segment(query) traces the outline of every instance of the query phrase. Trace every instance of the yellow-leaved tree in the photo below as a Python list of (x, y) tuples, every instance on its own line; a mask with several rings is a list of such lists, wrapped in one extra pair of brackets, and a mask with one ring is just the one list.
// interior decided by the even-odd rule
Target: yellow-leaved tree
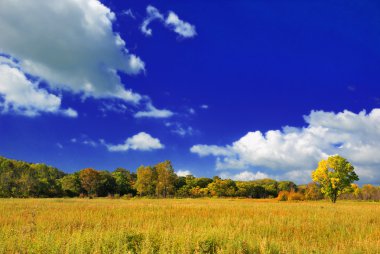
[(339, 195), (345, 191), (346, 189), (351, 187), (352, 182), (360, 180), (354, 170), (354, 167), (344, 158), (338, 155), (333, 156), (329, 156), (327, 160), (322, 160), (320, 161), (316, 170), (312, 172), (312, 178), (314, 182), (320, 185), (322, 193), (330, 199), (334, 203), (335, 203)]

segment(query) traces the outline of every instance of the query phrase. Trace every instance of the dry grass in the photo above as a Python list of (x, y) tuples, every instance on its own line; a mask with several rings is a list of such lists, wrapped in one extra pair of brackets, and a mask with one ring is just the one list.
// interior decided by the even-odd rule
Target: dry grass
[(0, 253), (380, 253), (380, 203), (354, 202), (340, 201), (335, 205), (325, 202), (280, 202), (272, 200), (230, 200), (226, 199), (160, 200), (56, 199), (2, 199), (0, 203)]

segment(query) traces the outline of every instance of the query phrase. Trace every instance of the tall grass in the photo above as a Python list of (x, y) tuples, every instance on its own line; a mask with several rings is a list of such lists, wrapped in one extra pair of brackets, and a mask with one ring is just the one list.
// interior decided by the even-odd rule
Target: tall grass
[(272, 200), (224, 199), (145, 200), (73, 199), (2, 199), (0, 203), (0, 253), (380, 253), (380, 203), (341, 201), (334, 205), (326, 202), (280, 202)]

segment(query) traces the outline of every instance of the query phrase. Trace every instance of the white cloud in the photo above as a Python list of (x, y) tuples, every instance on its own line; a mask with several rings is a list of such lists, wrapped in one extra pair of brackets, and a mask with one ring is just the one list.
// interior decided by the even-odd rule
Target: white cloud
[(39, 87), (37, 82), (32, 82), (28, 80), (24, 73), (10, 64), (8, 64), (0, 59), (0, 109), (2, 113), (6, 113), (10, 112), (31, 117), (37, 116), (43, 113), (61, 114), (70, 117), (77, 117), (77, 112), (71, 108), (65, 109), (61, 109), (61, 98), (55, 95), (50, 93), (46, 90)]
[(75, 110), (71, 108), (69, 108), (63, 111), (64, 115), (66, 115), (66, 116), (75, 118), (78, 117), (78, 112)]
[(190, 150), (193, 153), (195, 153), (202, 157), (210, 155), (217, 156), (226, 156), (233, 155), (233, 151), (229, 148), (213, 145), (195, 145), (191, 147)]
[(76, 144), (80, 144), (92, 147), (94, 148), (100, 146), (98, 145), (103, 145), (103, 141), (102, 140), (96, 141), (88, 137), (89, 136), (85, 134), (81, 134), (78, 138), (72, 138), (71, 137), (70, 142)]
[(279, 170), (285, 175), (281, 177), (290, 177), (296, 179), (302, 179), (305, 173), (309, 175), (305, 176), (310, 179), (309, 171), (315, 169), (319, 160), (333, 154), (339, 154), (347, 158), (356, 167), (358, 175), (364, 181), (373, 181), (380, 178), (380, 109), (373, 109), (369, 114), (364, 111), (357, 114), (349, 111), (338, 113), (319, 111), (312, 111), (309, 115), (304, 117), (307, 126), (303, 128), (291, 127), (287, 126), (279, 130), (271, 130), (265, 133), (258, 131), (250, 132), (231, 145), (224, 146), (206, 145), (195, 145), (189, 150), (201, 156), (211, 155), (217, 157), (217, 169), (221, 170), (236, 169), (244, 169), (249, 167)]
[(181, 126), (183, 125), (177, 125), (174, 129), (170, 130), (174, 133), (182, 137), (186, 136), (190, 136), (193, 135), (194, 131), (192, 127), (191, 126), (185, 127)]
[(82, 144), (93, 147), (97, 147), (98, 145), (98, 143), (90, 139), (86, 139), (82, 141)]
[(133, 150), (148, 151), (158, 149), (163, 149), (165, 145), (161, 144), (160, 139), (154, 138), (149, 134), (144, 132), (141, 132), (129, 138), (127, 138), (123, 144), (115, 145), (113, 145), (105, 144), (109, 151), (114, 152), (120, 152), (124, 151)]
[(187, 170), (179, 170), (175, 172), (177, 175), (177, 176), (184, 177), (188, 175), (193, 175), (191, 171)]
[(164, 19), (163, 15), (160, 13), (158, 9), (150, 5), (148, 5), (146, 9), (147, 15), (147, 16), (144, 20), (140, 28), (141, 28), (141, 32), (145, 34), (147, 36), (151, 36), (152, 34), (152, 29), (148, 28), (149, 24), (153, 21), (157, 19), (163, 21)]
[(165, 21), (166, 25), (175, 32), (181, 36), (185, 38), (189, 38), (193, 37), (197, 34), (196, 31), (195, 26), (194, 26), (187, 22), (182, 21), (184, 20), (179, 19), (178, 15), (171, 11)]
[(128, 9), (124, 11), (123, 10), (122, 14), (130, 17), (133, 19), (136, 19), (136, 17), (131, 9)]
[[(66, 90), (86, 97), (105, 98), (117, 98), (132, 103), (137, 103), (142, 99), (140, 95), (124, 88), (118, 72), (122, 72), (131, 75), (137, 74), (144, 70), (144, 62), (134, 55), (129, 53), (122, 38), (113, 31), (112, 24), (115, 19), (115, 14), (98, 0), (68, 0), (54, 1), (38, 0), (32, 1), (10, 0), (1, 0), (0, 5), (0, 52), (9, 55), (18, 60), (18, 66), (20, 71), (46, 81), (53, 90)], [(53, 108), (58, 104), (59, 98), (53, 95), (45, 95)]]
[(182, 124), (178, 122), (166, 122), (164, 126), (171, 127), (171, 132), (178, 135), (182, 137), (189, 136), (191, 136), (195, 134), (196, 132), (191, 126), (187, 126), (187, 127)]
[(125, 104), (112, 101), (107, 101), (109, 102), (103, 102), (99, 108), (99, 110), (103, 112), (103, 116), (106, 116), (106, 112), (124, 113), (128, 110), (128, 108)]
[(271, 178), (266, 174), (259, 171), (255, 173), (248, 171), (244, 171), (237, 174), (231, 174), (228, 172), (224, 172), (220, 174), (220, 177), (223, 179), (230, 179), (238, 181), (249, 181), (267, 178)]
[(151, 102), (148, 102), (146, 105), (147, 110), (145, 111), (140, 111), (134, 114), (135, 118), (168, 118), (174, 115), (174, 113), (169, 110), (165, 109), (157, 109), (157, 108), (153, 106)]
[(210, 107), (208, 105), (204, 104), (199, 107), (203, 109), (208, 109)]
[(150, 5), (148, 5), (146, 9), (147, 15), (143, 21), (140, 28), (142, 33), (148, 36), (152, 36), (152, 29), (148, 27), (153, 20), (157, 20), (164, 24), (165, 26), (179, 35), (184, 38), (189, 38), (193, 37), (197, 34), (196, 31), (195, 26), (191, 24), (180, 19), (177, 14), (172, 11), (169, 12), (166, 19), (165, 19), (163, 14), (156, 8)]

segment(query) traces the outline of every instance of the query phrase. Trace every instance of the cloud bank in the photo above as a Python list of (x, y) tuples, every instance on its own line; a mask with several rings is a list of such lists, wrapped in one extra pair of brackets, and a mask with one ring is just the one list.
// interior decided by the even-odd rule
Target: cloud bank
[(347, 158), (356, 168), (358, 174), (362, 180), (369, 182), (378, 180), (380, 176), (380, 109), (374, 109), (370, 112), (363, 111), (357, 114), (346, 110), (338, 113), (319, 111), (313, 111), (304, 118), (307, 125), (302, 128), (286, 126), (280, 130), (271, 130), (264, 133), (258, 131), (250, 132), (230, 145), (223, 146), (207, 145), (194, 145), (190, 151), (201, 156), (216, 156), (216, 169), (221, 170), (229, 170), (233, 169), (244, 170), (248, 168), (261, 169), (269, 169), (275, 171), (277, 176), (281, 176), (303, 181), (310, 179), (309, 173), (317, 167), (318, 161), (331, 155), (339, 154)]
[(247, 171), (244, 171), (237, 174), (232, 174), (228, 172), (224, 172), (220, 174), (220, 177), (223, 179), (231, 179), (237, 181), (249, 181), (267, 178), (271, 177), (270, 176), (266, 174), (259, 171), (255, 173)]
[(70, 117), (77, 117), (77, 112), (71, 108), (65, 109), (61, 109), (61, 98), (48, 92), (47, 90), (39, 88), (37, 83), (34, 83), (29, 80), (22, 71), (5, 63), (5, 61), (1, 62), (0, 58), (0, 109), (2, 113), (12, 112), (18, 114), (33, 117), (41, 114), (42, 113), (48, 113), (61, 114)]
[[(2, 67), (2, 74), (6, 73), (12, 76), (2, 80), (2, 95), (5, 101), (2, 107), (13, 108), (17, 111), (23, 110), (27, 115), (31, 115), (46, 111), (50, 112), (63, 110), (57, 110), (60, 106), (60, 98), (39, 87), (41, 81), (45, 81), (53, 93), (53, 91), (65, 90), (85, 97), (106, 98), (117, 98), (127, 102), (135, 104), (140, 101), (141, 96), (124, 87), (118, 72), (134, 75), (144, 71), (145, 65), (141, 59), (127, 50), (123, 39), (113, 31), (112, 25), (115, 20), (115, 14), (98, 0), (84, 0), (78, 1), (70, 0), (52, 1), (38, 0), (32, 1), (10, 0), (1, 0), (0, 5), (0, 54), (11, 56), (13, 68), (7, 67)], [(24, 87), (28, 91), (46, 99), (45, 105), (36, 105), (34, 109), (27, 105), (20, 105), (14, 99), (13, 79), (16, 75), (19, 83), (18, 88)], [(29, 80), (29, 76), (36, 77), (37, 81), (33, 82)], [(2, 56), (3, 62), (11, 62)]]

